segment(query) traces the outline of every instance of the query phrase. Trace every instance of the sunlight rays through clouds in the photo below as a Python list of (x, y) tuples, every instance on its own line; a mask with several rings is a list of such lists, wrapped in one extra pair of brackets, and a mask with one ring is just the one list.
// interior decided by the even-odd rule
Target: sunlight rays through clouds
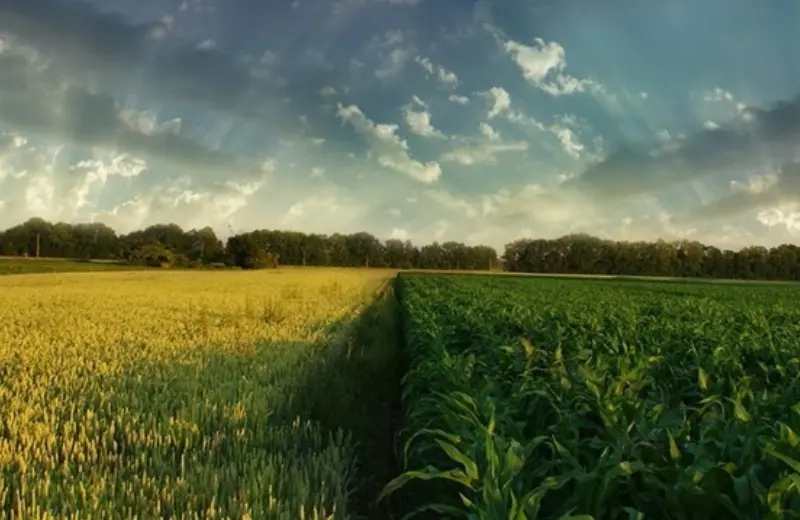
[(218, 233), (271, 226), (322, 232), (366, 230), (387, 239), (483, 241), (496, 247), (527, 234), (546, 238), (579, 231), (610, 238), (691, 238), (738, 247), (755, 241), (768, 246), (797, 238), (800, 207), (800, 152), (800, 76), (791, 72), (791, 50), (800, 47), (799, 5), (783, 0), (760, 6), (741, 0), (698, 3), (685, 0), (648, 6), (569, 0), (531, 5), (520, 0), (449, 2), (414, 0), (299, 0), (282, 4), (209, 0), (153, 1), (3, 0), (0, 13), (0, 226), (10, 226), (32, 216), (70, 221), (103, 221), (123, 231), (159, 222), (214, 227)]

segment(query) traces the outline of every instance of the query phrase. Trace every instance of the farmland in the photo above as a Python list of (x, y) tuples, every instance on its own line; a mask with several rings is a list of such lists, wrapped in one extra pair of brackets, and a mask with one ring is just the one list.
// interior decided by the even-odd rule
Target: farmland
[(96, 260), (88, 261), (81, 261), (69, 259), (57, 258), (50, 259), (10, 257), (0, 257), (0, 275), (15, 274), (28, 274), (51, 273), (109, 271), (137, 270), (142, 268), (136, 266)]
[(417, 498), (415, 506), (437, 518), (450, 517), (496, 519), (573, 518), (615, 519), (800, 518), (800, 308), (794, 288), (762, 285), (695, 285), (632, 281), (621, 282), (528, 278), (400, 275), (398, 286), (410, 365), (403, 387), (403, 402), (408, 420), (403, 454), (407, 472), (388, 485), (386, 493), (405, 491)]
[(798, 519), (800, 495), (800, 309), (793, 284), (719, 284), (512, 276), (403, 273), (385, 269), (281, 269), (254, 272), (153, 270), (82, 273), (19, 274), (0, 278), (0, 516), (11, 518), (153, 518), (391, 518), (416, 509), (428, 518), (535, 519)]
[[(381, 393), (393, 369), (390, 342), (383, 337), (388, 272), (323, 270), (298, 274), (279, 270), (268, 273), (220, 272), (175, 272), (79, 273), (0, 277), (0, 516), (7, 518), (118, 518), (314, 518), (347, 517), (351, 492), (359, 486), (358, 460), (370, 460), (360, 438), (380, 436), (380, 410), (371, 406), (391, 398)], [(384, 349), (369, 349), (377, 341)], [(369, 384), (369, 395), (360, 385)]]

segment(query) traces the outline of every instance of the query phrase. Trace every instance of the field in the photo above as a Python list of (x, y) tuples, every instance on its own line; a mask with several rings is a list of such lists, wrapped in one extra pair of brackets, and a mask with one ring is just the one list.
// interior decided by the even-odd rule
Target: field
[[(0, 510), (4, 518), (66, 518), (79, 513), (81, 518), (174, 518), (314, 518), (347, 517), (350, 494), (360, 487), (358, 460), (366, 460), (370, 449), (355, 442), (381, 435), (380, 404), (392, 398), (381, 393), (393, 370), (390, 343), (378, 334), (388, 326), (381, 305), (387, 297), (388, 272), (321, 270), (299, 274), (280, 270), (268, 273), (224, 272), (160, 272), (23, 275), (0, 278)], [(369, 348), (378, 341), (383, 349)], [(369, 383), (370, 395), (361, 387)]]
[(131, 270), (142, 269), (134, 266), (118, 264), (110, 262), (94, 260), (90, 261), (82, 261), (58, 258), (32, 258), (10, 257), (0, 257), (0, 275), (15, 274), (53, 273), (76, 272), (113, 271)]
[(24, 274), (0, 278), (0, 516), (7, 518), (395, 518), (417, 510), (424, 518), (533, 519), (800, 519), (800, 303), (795, 285), (670, 283), (653, 281), (409, 273), (377, 270), (291, 268), (257, 272), (152, 270), (123, 272)]
[(404, 380), (403, 401), (408, 419), (404, 457), (408, 471), (388, 485), (387, 494), (404, 488), (432, 518), (453, 517), (491, 519), (618, 519), (800, 518), (800, 303), (792, 286), (744, 285), (711, 285), (532, 278), (401, 275), (398, 288), (411, 367)]

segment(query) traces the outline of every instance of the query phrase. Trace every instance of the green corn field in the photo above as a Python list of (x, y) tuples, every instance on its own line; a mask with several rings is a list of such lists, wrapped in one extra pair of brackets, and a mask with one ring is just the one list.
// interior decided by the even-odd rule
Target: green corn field
[(402, 385), (407, 419), (402, 456), (407, 471), (387, 485), (383, 496), (413, 489), (415, 511), (433, 518), (506, 519), (800, 519), (800, 312), (796, 289), (750, 285), (701, 285), (491, 277), (402, 275), (397, 283), (411, 365)]

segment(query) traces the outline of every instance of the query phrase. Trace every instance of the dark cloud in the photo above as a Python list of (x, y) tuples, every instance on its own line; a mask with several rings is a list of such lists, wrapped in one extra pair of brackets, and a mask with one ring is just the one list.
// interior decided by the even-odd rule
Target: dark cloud
[(681, 140), (673, 141), (665, 147), (624, 146), (611, 153), (604, 159), (590, 166), (579, 176), (564, 185), (603, 199), (625, 198), (652, 192), (673, 184), (707, 176), (723, 171), (763, 167), (774, 161), (781, 162), (788, 160), (794, 152), (794, 145), (800, 135), (800, 96), (792, 100), (778, 103), (768, 109), (754, 108), (745, 108), (734, 121), (718, 129), (700, 131)]
[(0, 31), (12, 34), (27, 41), (36, 42), (37, 46), (47, 53), (63, 54), (66, 49), (74, 53), (73, 59), (83, 59), (108, 63), (127, 62), (140, 59), (146, 51), (147, 37), (155, 29), (155, 24), (139, 25), (127, 25), (119, 16), (99, 13), (90, 5), (81, 1), (68, 3), (57, 0), (3, 0), (0, 4)]
[(713, 221), (729, 218), (733, 218), (749, 212), (773, 208), (800, 202), (800, 162), (791, 162), (784, 165), (772, 178), (762, 177), (760, 182), (755, 182), (749, 185), (738, 185), (730, 194), (677, 217), (675, 221), (680, 223), (684, 222)]
[(71, 142), (93, 146), (114, 147), (130, 152), (158, 158), (198, 171), (238, 170), (258, 167), (255, 161), (238, 157), (213, 149), (174, 133), (164, 132), (147, 132), (130, 125), (121, 118), (119, 108), (113, 97), (100, 93), (92, 93), (77, 85), (62, 87), (56, 79), (30, 65), (21, 55), (3, 53), (0, 57), (0, 70), (4, 71), (0, 78), (0, 118), (13, 127)]
[(109, 81), (116, 86), (130, 84), (137, 90), (131, 94), (146, 95), (150, 98), (194, 102), (213, 109), (232, 112), (239, 116), (272, 125), (279, 124), (287, 127), (289, 132), (300, 130), (297, 120), (300, 115), (310, 116), (321, 101), (319, 91), (326, 86), (340, 87), (341, 75), (323, 59), (313, 64), (293, 59), (267, 65), (259, 63), (257, 58), (231, 55), (219, 49), (198, 49), (195, 42), (183, 42), (162, 36), (170, 30), (168, 23), (158, 21), (144, 24), (132, 24), (120, 16), (101, 12), (86, 2), (65, 2), (58, 0), (1, 0), (0, 5), (0, 35), (9, 35), (37, 50), (49, 59), (51, 67), (76, 78), (84, 77), (87, 72)]

